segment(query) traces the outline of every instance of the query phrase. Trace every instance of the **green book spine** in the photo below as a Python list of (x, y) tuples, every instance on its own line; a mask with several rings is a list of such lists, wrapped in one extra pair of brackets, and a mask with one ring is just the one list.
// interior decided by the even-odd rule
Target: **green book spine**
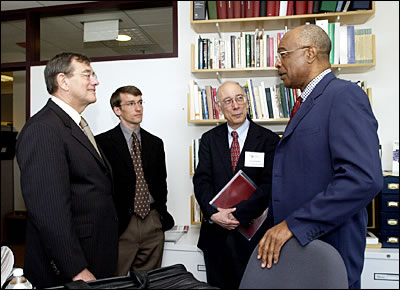
[(334, 64), (334, 54), (335, 40), (335, 24), (333, 23), (328, 23), (328, 35), (331, 41), (331, 50), (329, 56), (329, 58), (330, 64)]
[(250, 39), (250, 35), (248, 34), (245, 35), (246, 52), (246, 67), (250, 67), (251, 65), (251, 56), (250, 52), (251, 54)]
[(337, 3), (339, 1), (321, 1), (320, 10), (322, 12), (334, 12), (336, 11)]
[(208, 19), (217, 19), (217, 8), (216, 1), (207, 1), (207, 7), (208, 15)]
[(288, 118), (289, 117), (287, 109), (287, 100), (285, 92), (285, 88), (283, 83), (280, 83), (279, 85), (280, 91), (281, 103), (283, 116), (284, 118)]

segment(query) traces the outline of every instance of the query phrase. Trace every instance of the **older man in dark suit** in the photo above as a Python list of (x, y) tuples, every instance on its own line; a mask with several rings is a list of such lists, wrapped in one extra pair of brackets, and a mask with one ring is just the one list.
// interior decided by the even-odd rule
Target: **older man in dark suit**
[[(262, 230), (249, 241), (236, 230), (238, 225), (248, 226), (251, 221), (259, 216), (268, 207), (271, 187), (271, 179), (272, 165), (275, 148), (279, 140), (278, 136), (269, 130), (258, 125), (246, 118), (249, 105), (243, 89), (237, 82), (225, 82), (219, 88), (217, 94), (218, 108), (227, 120), (227, 124), (223, 124), (203, 134), (200, 144), (199, 153), (199, 163), (193, 179), (195, 194), (203, 213), (203, 217), (198, 246), (204, 253), (208, 284), (228, 289), (238, 288), (249, 257), (261, 236)], [(238, 203), (234, 208), (224, 209), (216, 209), (208, 203), (240, 169), (246, 173), (258, 187), (249, 200)], [(250, 152), (254, 159), (249, 159)]]
[(79, 54), (71, 53), (62, 53), (50, 60), (45, 69), (45, 78), (48, 92), (53, 96), (42, 109), (28, 121), (19, 135), (17, 143), (17, 160), (21, 170), (21, 187), (28, 214), (24, 270), (27, 277), (37, 288), (49, 287), (80, 279), (86, 281), (113, 276), (116, 268), (118, 237), (118, 220), (112, 197), (112, 183), (110, 167), (98, 148), (85, 120), (80, 115), (88, 105), (96, 101), (96, 87), (99, 83), (87, 57)]

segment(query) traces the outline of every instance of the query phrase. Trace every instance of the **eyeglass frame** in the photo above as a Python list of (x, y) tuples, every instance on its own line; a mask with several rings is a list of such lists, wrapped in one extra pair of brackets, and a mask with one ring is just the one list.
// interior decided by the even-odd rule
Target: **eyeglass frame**
[(143, 100), (139, 100), (138, 102), (133, 101), (129, 101), (129, 102), (122, 104), (121, 102), (118, 107), (124, 106), (128, 106), (128, 108), (132, 108), (137, 105), (140, 107), (143, 107), (144, 102)]
[[(95, 79), (96, 80), (98, 80), (98, 78), (97, 74), (93, 71), (93, 72), (90, 73), (90, 72), (77, 73), (80, 75), (86, 77), (89, 81), (91, 77)], [(73, 76), (75, 74), (73, 73), (69, 74)]]
[[(242, 105), (246, 103), (247, 101), (247, 97), (245, 95), (239, 94), (232, 98), (230, 97), (221, 101), (219, 101), (217, 102), (225, 107), (228, 107), (232, 105), (233, 104), (233, 100), (235, 100), (235, 101), (238, 105)], [(242, 101), (238, 101), (238, 98), (242, 98)]]
[(301, 49), (311, 48), (313, 46), (302, 46), (304, 47), (295, 48), (297, 49), (283, 51), (279, 52), (277, 52), (277, 55), (275, 57), (275, 61), (277, 62), (279, 62), (277, 61), (282, 62), (282, 57), (287, 54)]

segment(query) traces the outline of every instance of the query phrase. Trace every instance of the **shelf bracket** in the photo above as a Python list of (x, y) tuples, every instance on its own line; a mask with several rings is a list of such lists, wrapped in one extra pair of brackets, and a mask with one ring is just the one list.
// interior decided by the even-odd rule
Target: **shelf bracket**
[(221, 33), (219, 23), (216, 23), (216, 29), (220, 39), (222, 38), (221, 35)]
[(340, 22), (340, 16), (338, 16), (337, 15), (335, 23), (336, 22)]
[(219, 73), (220, 72), (216, 72), (216, 77), (219, 83), (221, 84), (222, 82), (221, 77)]

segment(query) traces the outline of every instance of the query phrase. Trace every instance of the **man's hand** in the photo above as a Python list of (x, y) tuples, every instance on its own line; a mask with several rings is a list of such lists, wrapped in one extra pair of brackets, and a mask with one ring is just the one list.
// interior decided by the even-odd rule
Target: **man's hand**
[(214, 214), (211, 216), (211, 220), (215, 223), (228, 230), (232, 230), (236, 228), (236, 227), (240, 225), (240, 222), (231, 214), (237, 209), (235, 208), (231, 208), (227, 209), (217, 208), (218, 212)]
[(273, 262), (274, 264), (278, 263), (281, 248), (289, 239), (293, 237), (292, 233), (288, 227), (286, 221), (284, 221), (279, 224), (271, 228), (265, 233), (258, 246), (258, 254), (257, 259), (262, 259), (261, 266), (263, 268), (268, 267), (266, 268), (271, 268)]
[(94, 280), (96, 280), (96, 279), (92, 273), (87, 269), (86, 268), (72, 278), (72, 281), (81, 280), (85, 281), (86, 282)]

